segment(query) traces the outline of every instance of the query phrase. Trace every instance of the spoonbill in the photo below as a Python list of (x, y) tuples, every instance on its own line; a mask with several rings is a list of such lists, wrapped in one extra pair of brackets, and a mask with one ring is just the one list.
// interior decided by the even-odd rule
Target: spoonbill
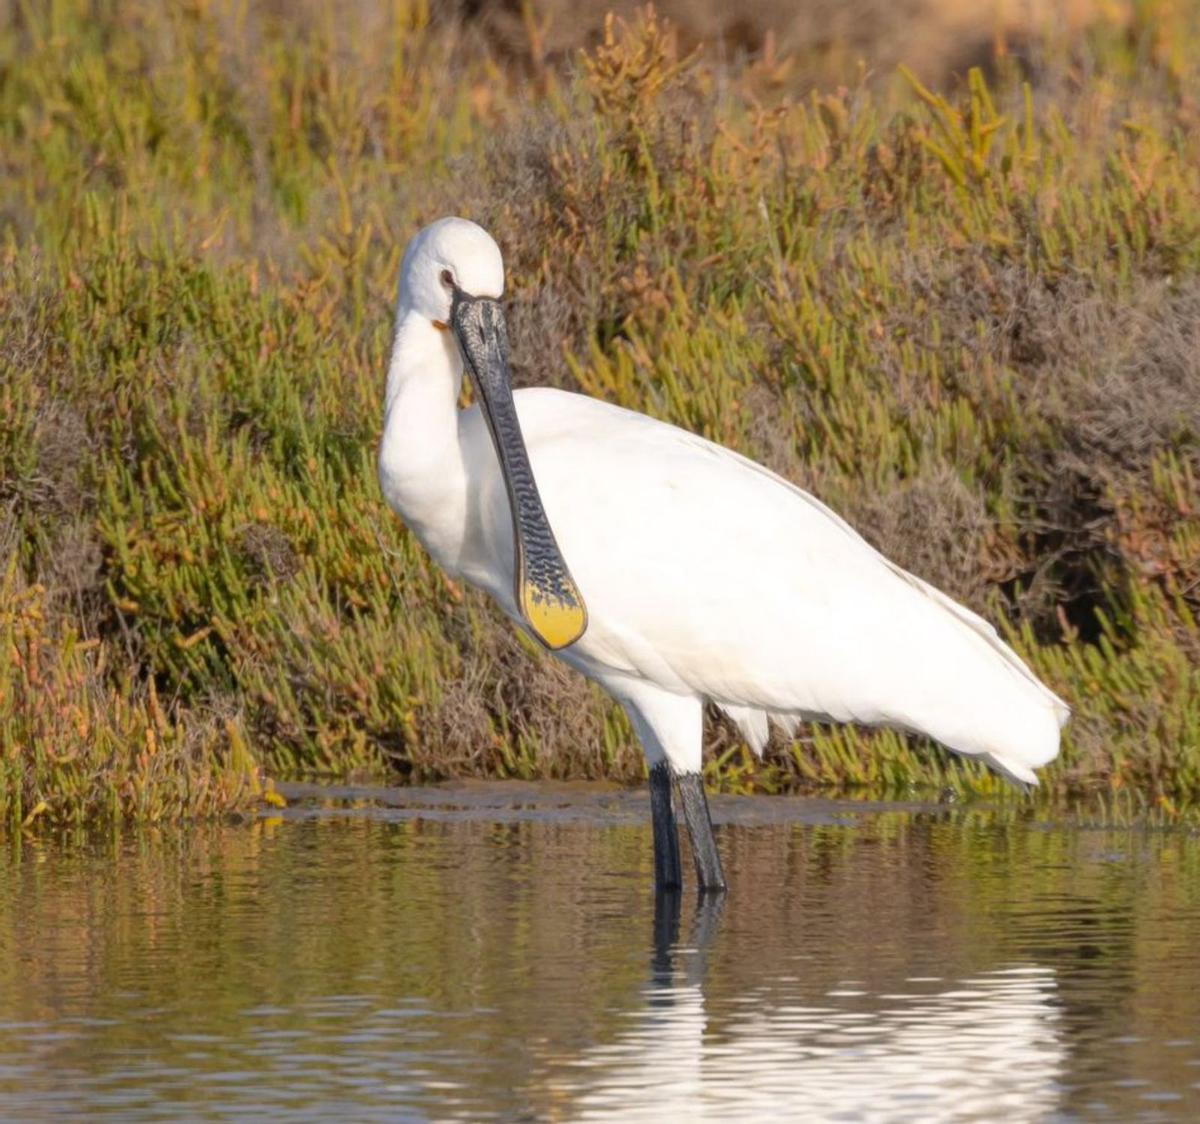
[[(501, 250), (483, 227), (449, 216), (418, 231), (403, 255), (379, 460), (382, 494), (449, 576), (484, 589), (513, 621), (566, 663), (603, 686), (626, 710), (649, 764), (656, 886), (665, 890), (682, 884), (672, 785), (687, 824), (700, 889), (724, 890), (725, 884), (701, 776), (702, 718), (705, 701), (718, 705), (761, 756), (771, 720), (790, 734), (801, 720), (851, 721), (923, 733), (962, 755), (979, 758), (1018, 783), (1037, 784), (1033, 769), (1054, 759), (1069, 710), (980, 617), (885, 558), (820, 501), (753, 461), (680, 428), (594, 398), (550, 388), (511, 390)], [(479, 396), (470, 409), (457, 408), (465, 367)]]

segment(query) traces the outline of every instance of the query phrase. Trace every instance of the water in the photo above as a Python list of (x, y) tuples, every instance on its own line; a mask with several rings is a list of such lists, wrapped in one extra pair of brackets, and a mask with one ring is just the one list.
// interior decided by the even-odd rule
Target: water
[(966, 810), (785, 800), (716, 800), (714, 810), (731, 890), (724, 903), (654, 900), (646, 797), (596, 788), (497, 785), (401, 792), (340, 790), (339, 799), (298, 803), (275, 819), (67, 847), (14, 841), (0, 857), (0, 1119), (40, 1119), (655, 1120), (1196, 1120), (1200, 1115), (1200, 844), (1191, 833), (1038, 824)]

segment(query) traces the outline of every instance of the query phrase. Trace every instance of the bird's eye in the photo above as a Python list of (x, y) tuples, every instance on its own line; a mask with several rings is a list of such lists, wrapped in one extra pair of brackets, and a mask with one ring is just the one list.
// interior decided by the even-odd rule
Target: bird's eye
[(451, 271), (445, 268), (440, 275), (440, 279), (443, 284), (448, 287), (454, 287), (454, 277)]

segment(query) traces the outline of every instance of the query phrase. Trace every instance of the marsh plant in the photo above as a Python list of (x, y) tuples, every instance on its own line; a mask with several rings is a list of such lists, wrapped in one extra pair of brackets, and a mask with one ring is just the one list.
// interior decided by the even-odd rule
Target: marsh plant
[[(396, 773), (415, 780), (457, 775), (640, 778), (643, 759), (617, 709), (514, 632), (482, 597), (446, 581), (383, 505), (374, 462), (399, 252), (418, 225), (449, 211), (482, 221), (504, 247), (517, 383), (565, 386), (668, 419), (758, 458), (836, 507), (882, 551), (991, 618), (1076, 714), (1044, 792), (1117, 794), (1171, 812), (1200, 792), (1200, 103), (1200, 7), (1149, 0), (1060, 39), (1047, 35), (937, 85), (911, 70), (847, 70), (844, 84), (812, 87), (771, 49), (738, 60), (688, 49), (654, 13), (606, 23), (589, 50), (506, 63), (470, 25), (432, 18), (422, 3), (348, 5), (60, 0), (0, 9), (0, 803), (9, 823), (164, 818), (241, 807), (261, 798), (265, 775)], [(718, 732), (708, 781), (725, 788), (1001, 792), (991, 775), (899, 734), (814, 725), (755, 763), (730, 729)], [(544, 25), (524, 21), (534, 49)]]

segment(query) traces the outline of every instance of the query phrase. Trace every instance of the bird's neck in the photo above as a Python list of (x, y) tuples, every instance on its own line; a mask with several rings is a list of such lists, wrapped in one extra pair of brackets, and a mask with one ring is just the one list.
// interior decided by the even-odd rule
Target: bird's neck
[(385, 430), (397, 414), (403, 419), (415, 409), (435, 409), (443, 421), (453, 422), (463, 375), (462, 358), (451, 331), (433, 326), (433, 322), (415, 313), (400, 310), (388, 372), (385, 402)]
[(401, 310), (387, 378), (383, 434), (380, 451), (380, 480), (388, 502), (436, 555), (450, 550), (465, 500), (465, 474), (458, 436), (458, 400), (463, 374), (462, 356), (450, 332), (436, 327), (427, 318)]

